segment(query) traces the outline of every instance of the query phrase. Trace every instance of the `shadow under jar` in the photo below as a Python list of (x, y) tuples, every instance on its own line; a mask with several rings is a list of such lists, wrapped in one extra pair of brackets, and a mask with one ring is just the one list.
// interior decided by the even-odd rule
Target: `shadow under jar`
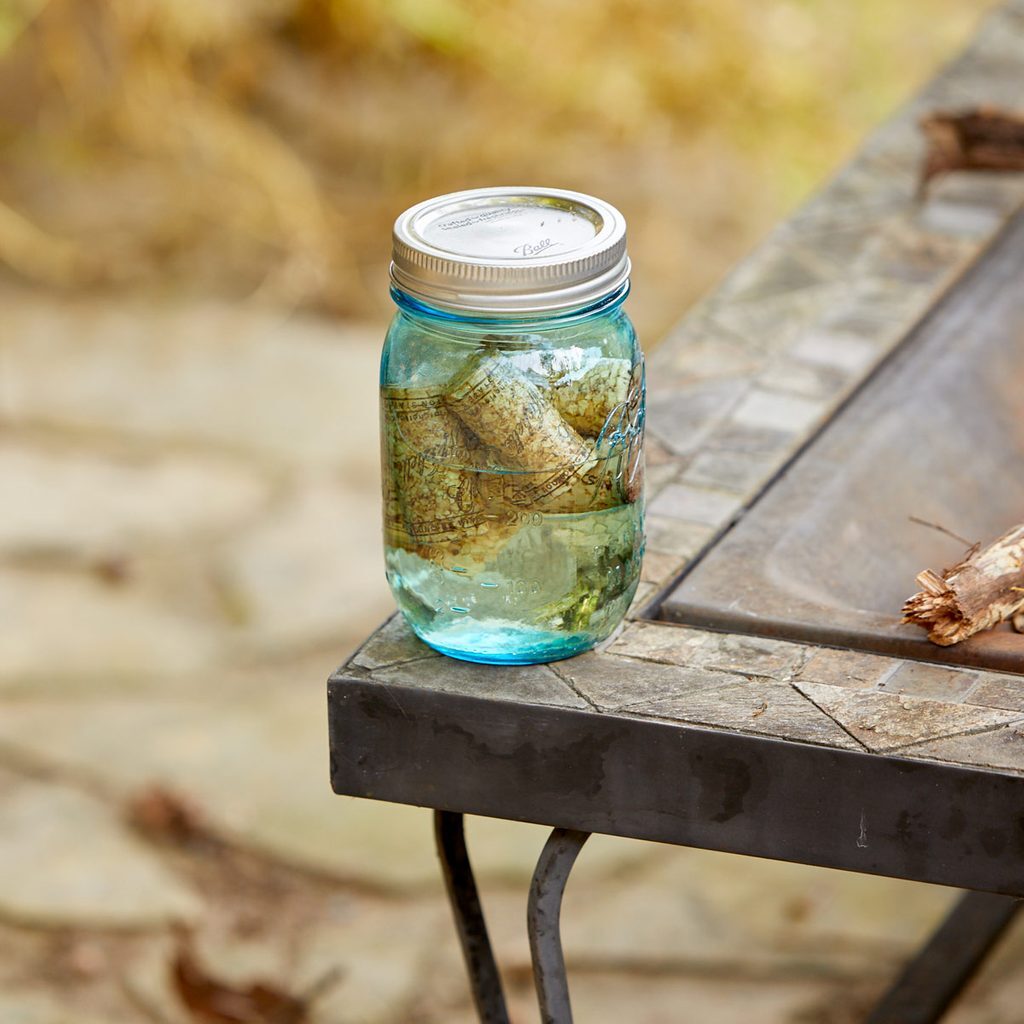
[(643, 549), (644, 368), (634, 329), (622, 306), (630, 286), (624, 221), (618, 210), (591, 196), (556, 189), (491, 188), (451, 194), (418, 204), (395, 222), (391, 290), (398, 309), (385, 341), (381, 367), (381, 419), (387, 578), (402, 613), (418, 636), (441, 653), (466, 660), (499, 664), (544, 662), (572, 656), (605, 639), (621, 621), (637, 588)]

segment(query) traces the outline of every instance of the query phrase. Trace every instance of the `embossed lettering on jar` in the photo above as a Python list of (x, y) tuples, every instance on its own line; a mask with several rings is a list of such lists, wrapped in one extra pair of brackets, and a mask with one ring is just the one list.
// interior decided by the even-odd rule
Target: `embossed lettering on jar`
[(572, 656), (607, 638), (622, 619), (637, 587), (643, 550), (644, 366), (633, 328), (623, 306), (630, 284), (624, 220), (615, 207), (589, 196), (552, 188), (492, 188), (446, 195), (412, 207), (396, 220), (391, 280), (397, 311), (386, 338), (381, 364), (381, 416), (386, 564), (389, 583), (403, 614), (418, 636), (444, 654), (480, 663), (532, 663)]

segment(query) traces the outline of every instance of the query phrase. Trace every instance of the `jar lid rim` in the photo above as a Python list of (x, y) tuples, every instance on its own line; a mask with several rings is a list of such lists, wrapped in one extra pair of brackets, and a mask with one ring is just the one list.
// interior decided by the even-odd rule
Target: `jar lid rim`
[(528, 186), (499, 186), (451, 193), (426, 200), (404, 211), (395, 221), (390, 276), (396, 288), (424, 302), (459, 312), (508, 313), (546, 312), (590, 304), (621, 287), (629, 278), (625, 219), (615, 207), (601, 199), (569, 190)]

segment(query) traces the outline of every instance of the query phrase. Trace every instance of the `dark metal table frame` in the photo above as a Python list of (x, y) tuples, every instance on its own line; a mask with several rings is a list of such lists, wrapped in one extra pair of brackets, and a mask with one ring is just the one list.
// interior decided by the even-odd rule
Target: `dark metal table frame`
[[(940, 1018), (969, 981), (1017, 913), (1020, 903), (1011, 897), (971, 891), (963, 896), (868, 1018), (868, 1024), (927, 1024)], [(530, 885), (527, 923), (534, 977), (543, 1024), (568, 1024), (573, 1020), (560, 933), (561, 902), (570, 871), (590, 833), (555, 828), (545, 846)], [(486, 1024), (507, 1024), (508, 1017), (499, 973), (492, 952), (464, 840), (462, 814), (437, 810), (435, 818), (438, 851), (479, 1018)]]
[[(589, 833), (596, 832), (824, 866), (970, 889), (868, 1020), (870, 1024), (925, 1024), (939, 1019), (1009, 923), (1024, 892), (1024, 778), (954, 766), (670, 724), (636, 718), (418, 690), (338, 674), (330, 682), (332, 774), (335, 791), (435, 808), (439, 852), (480, 1020), (507, 1022), (504, 999), (463, 837), (462, 816), (467, 813), (557, 825), (543, 850), (531, 885), (527, 925), (542, 1019), (550, 1024), (569, 1024), (572, 1019), (559, 927), (560, 902), (573, 864)], [(980, 851), (964, 842), (966, 836), (980, 836)]]

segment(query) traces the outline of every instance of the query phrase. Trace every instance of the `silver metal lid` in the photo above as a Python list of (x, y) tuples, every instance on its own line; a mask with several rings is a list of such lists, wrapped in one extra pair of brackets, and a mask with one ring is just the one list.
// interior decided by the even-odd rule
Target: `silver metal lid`
[(631, 267), (626, 251), (626, 223), (620, 212), (608, 203), (580, 192), (533, 187), (495, 187), (452, 193), (425, 201), (401, 213), (394, 226), (391, 280), (399, 290), (427, 304), (453, 311), (488, 314), (546, 312), (590, 305), (627, 283)]

